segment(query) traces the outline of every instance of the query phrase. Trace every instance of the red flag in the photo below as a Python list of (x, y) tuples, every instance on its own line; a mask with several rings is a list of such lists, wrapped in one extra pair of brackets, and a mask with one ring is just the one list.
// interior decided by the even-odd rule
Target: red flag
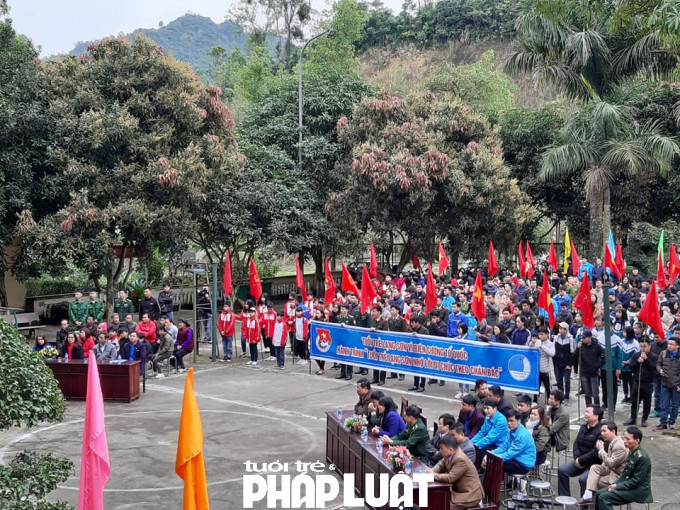
[(665, 271), (663, 262), (663, 258), (661, 252), (657, 255), (657, 283), (660, 289), (664, 289), (668, 286), (668, 282), (665, 275)]
[(446, 253), (443, 247), (441, 240), (440, 239), (438, 249), (438, 272), (440, 277), (449, 267), (449, 261)]
[(527, 267), (526, 272), (528, 278), (532, 278), (535, 272), (536, 265), (530, 246), (528, 239), (526, 245), (526, 263)]
[(676, 247), (673, 243), (670, 244), (669, 263), (669, 278), (670, 282), (674, 281), (678, 274), (680, 274), (680, 261), (678, 258)]
[(496, 258), (492, 240), (490, 240), (489, 244), (488, 259), (488, 263), (487, 272), (489, 276), (495, 276), (498, 272), (498, 266)]
[(583, 278), (580, 284), (578, 292), (574, 300), (574, 307), (581, 311), (584, 325), (590, 329), (594, 328), (594, 318), (593, 307), (590, 295), (590, 291), (589, 276), (586, 270), (584, 272)]
[(482, 270), (478, 269), (472, 299), (471, 305), (470, 309), (478, 321), (480, 321), (486, 317), (484, 298), (482, 290), (482, 284), (481, 271)]
[(325, 306), (330, 307), (332, 303), (335, 298), (336, 290), (336, 285), (331, 272), (329, 264), (328, 258), (325, 258), (325, 270), (324, 285), (325, 289), (324, 298)]
[(605, 268), (610, 269), (617, 277), (620, 280), (622, 276), (620, 273), (620, 269), (616, 263), (615, 257), (610, 251), (608, 243), (605, 243), (604, 264)]
[(350, 292), (354, 293), (358, 297), (362, 296), (361, 295), (355, 281), (354, 281), (347, 268), (343, 260), (342, 266), (341, 291)]
[(580, 259), (573, 241), (571, 241), (571, 258), (572, 274), (577, 277), (579, 274), (581, 264)]
[(378, 275), (378, 264), (375, 250), (374, 245), (375, 244), (371, 243), (370, 248), (370, 276), (375, 279)]
[(361, 293), (361, 309), (362, 313), (366, 313), (366, 312), (372, 305), (374, 301), (377, 297), (377, 293), (373, 285), (367, 269), (365, 264), (363, 264), (362, 278)]
[(430, 263), (428, 263), (428, 273), (426, 283), (425, 308), (425, 313), (428, 314), (431, 310), (435, 308), (437, 301), (437, 296), (436, 287), (433, 276), (432, 268)]
[(301, 269), (299, 258), (296, 254), (296, 286), (300, 291), (304, 302), (307, 300), (306, 285), (305, 287), (304, 276)]
[(558, 263), (553, 241), (550, 242), (550, 247), (548, 256), (547, 261), (548, 265), (551, 266), (551, 271), (557, 271), (557, 265)]
[[(616, 244), (616, 250), (615, 261), (617, 266), (619, 270), (619, 275), (620, 273), (619, 279), (623, 278), (625, 274), (626, 270), (626, 264), (623, 256), (621, 244), (618, 241)], [(677, 253), (676, 256), (677, 258)]]
[(551, 329), (555, 327), (555, 320), (553, 302), (552, 302), (547, 272), (544, 270), (543, 282), (541, 291), (539, 296), (538, 303), (539, 308), (545, 310), (548, 315), (548, 319), (549, 325)]
[(411, 258), (412, 258), (412, 262), (414, 269), (420, 269), (421, 267), (417, 253), (414, 251)]
[(232, 273), (231, 266), (230, 253), (227, 249), (225, 260), (223, 280), (223, 289), (225, 294), (225, 298), (233, 293)]
[(257, 304), (263, 292), (261, 280), (258, 273), (254, 260), (251, 255), (250, 262), (249, 287), (249, 291)]
[(653, 279), (651, 286), (644, 303), (638, 315), (638, 319), (651, 327), (654, 332), (662, 338), (665, 336), (659, 306), (657, 295), (657, 288), (656, 283)]
[(522, 241), (520, 240), (518, 248), (518, 264), (520, 272), (520, 276), (523, 278), (526, 278), (526, 264), (523, 249)]

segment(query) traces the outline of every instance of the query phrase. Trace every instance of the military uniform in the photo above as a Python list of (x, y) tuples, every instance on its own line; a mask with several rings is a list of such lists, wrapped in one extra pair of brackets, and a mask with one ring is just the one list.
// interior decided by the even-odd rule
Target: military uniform
[(97, 325), (103, 321), (104, 313), (104, 305), (102, 301), (97, 299), (94, 301), (90, 301), (87, 303), (88, 311), (88, 315), (92, 315), (95, 319)]
[[(420, 392), (424, 390), (426, 379), (425, 377), (414, 376), (414, 381), (412, 387), (407, 390), (412, 391), (418, 391)], [(428, 335), (429, 333), (428, 329), (423, 325), (421, 324), (420, 328), (412, 333), (422, 335)]]
[(81, 322), (81, 325), (85, 325), (87, 320), (88, 312), (88, 303), (74, 301), (69, 304), (69, 324), (71, 327), (75, 327), (77, 322)]
[[(350, 365), (340, 364), (341, 370), (340, 375), (336, 376), (336, 379), (344, 379), (351, 380), (353, 373), (353, 367)], [(344, 324), (348, 326), (355, 326), (355, 320), (353, 316), (348, 314), (349, 315), (344, 316), (341, 314), (336, 317), (336, 323), (340, 324)]]
[(122, 323), (124, 321), (125, 317), (128, 313), (134, 316), (134, 305), (130, 299), (123, 299), (117, 298), (114, 302), (114, 313), (118, 313)]
[(646, 451), (639, 446), (635, 450), (629, 453), (622, 473), (615, 483), (616, 489), (610, 492), (607, 487), (602, 489), (597, 492), (597, 506), (598, 510), (612, 510), (613, 506), (620, 506), (631, 502), (642, 503), (649, 503), (653, 501), (651, 490), (651, 461)]
[[(408, 325), (405, 319), (401, 316), (397, 316), (397, 318), (390, 317), (387, 321), (387, 331), (408, 332)], [(399, 374), (399, 381), (403, 381), (405, 377), (404, 374)], [(391, 373), (390, 378), (393, 378), (394, 373)]]
[[(387, 322), (383, 319), (379, 317), (377, 320), (370, 317), (370, 311), (368, 317), (365, 317), (366, 323), (368, 328), (374, 329), (378, 331), (387, 331)], [(373, 378), (370, 384), (376, 384), (381, 386), (385, 383), (386, 377), (386, 371), (382, 371), (374, 369), (373, 372)]]
[(427, 464), (427, 444), (429, 440), (429, 435), (426, 427), (420, 417), (414, 425), (409, 425), (401, 432), (392, 438), (392, 444), (399, 446), (406, 446), (411, 454), (423, 462)]

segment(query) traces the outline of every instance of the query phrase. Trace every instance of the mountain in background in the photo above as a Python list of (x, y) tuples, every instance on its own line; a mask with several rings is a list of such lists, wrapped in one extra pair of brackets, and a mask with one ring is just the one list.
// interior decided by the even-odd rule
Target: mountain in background
[[(187, 14), (167, 24), (156, 29), (138, 29), (126, 37), (133, 37), (138, 34), (148, 37), (164, 48), (165, 52), (171, 54), (179, 60), (187, 63), (196, 71), (205, 70), (211, 65), (211, 58), (207, 55), (214, 46), (220, 46), (230, 51), (237, 47), (243, 51), (246, 45), (247, 35), (240, 26), (230, 21), (225, 21), (219, 24), (214, 23), (210, 18), (194, 14)], [(78, 42), (70, 54), (79, 55), (85, 52), (89, 42)], [(268, 44), (272, 49), (278, 40), (273, 37), (268, 37)]]

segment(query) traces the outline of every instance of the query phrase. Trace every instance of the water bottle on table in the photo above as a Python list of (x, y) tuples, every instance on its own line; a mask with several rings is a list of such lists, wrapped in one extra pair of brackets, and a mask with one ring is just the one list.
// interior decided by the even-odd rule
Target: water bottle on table
[(361, 435), (362, 443), (365, 444), (367, 443), (368, 437), (368, 431), (366, 426), (365, 425), (362, 429)]
[(64, 360), (67, 364), (69, 360), (68, 354), (67, 352), (64, 357)]
[(340, 405), (337, 410), (337, 414), (338, 420), (342, 421), (343, 411), (342, 407)]
[(412, 471), (412, 466), (410, 458), (409, 460), (408, 458), (404, 466), (404, 470), (405, 474), (410, 475)]
[(118, 364), (121, 364), (122, 362), (122, 357), (119, 353), (117, 360)]
[(383, 446), (383, 440), (381, 436), (379, 436), (377, 441), (376, 445), (378, 452), (382, 452)]

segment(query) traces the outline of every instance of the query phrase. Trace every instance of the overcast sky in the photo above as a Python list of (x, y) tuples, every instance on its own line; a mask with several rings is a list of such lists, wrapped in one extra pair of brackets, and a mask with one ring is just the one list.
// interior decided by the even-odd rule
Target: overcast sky
[[(71, 51), (77, 41), (88, 41), (123, 32), (128, 33), (137, 28), (156, 28), (160, 20), (166, 24), (189, 11), (212, 18), (216, 23), (223, 22), (232, 0), (35, 0), (9, 0), (10, 15), (18, 32), (29, 36), (36, 46), (41, 46), (43, 56)], [(385, 5), (398, 9), (403, 0), (384, 0)]]

